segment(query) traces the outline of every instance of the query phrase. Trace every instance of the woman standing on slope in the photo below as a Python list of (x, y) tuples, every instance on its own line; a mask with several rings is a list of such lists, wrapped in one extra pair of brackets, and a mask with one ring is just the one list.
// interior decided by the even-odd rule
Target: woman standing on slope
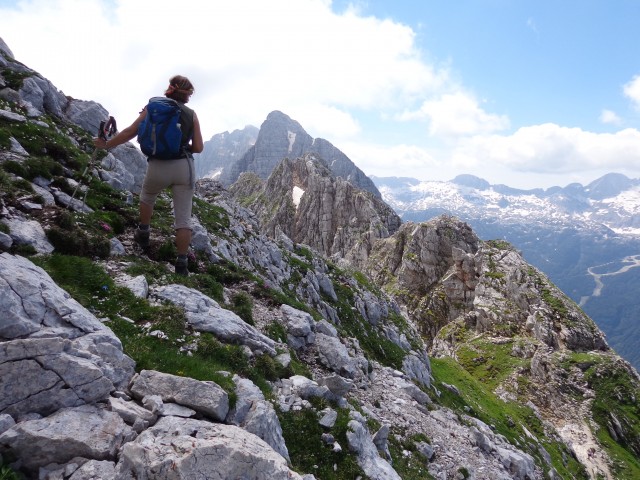
[[(187, 254), (191, 239), (191, 220), (192, 202), (195, 186), (195, 173), (192, 154), (203, 152), (203, 141), (197, 114), (186, 105), (195, 89), (187, 77), (176, 75), (169, 80), (169, 86), (163, 95), (176, 101), (181, 109), (179, 123), (182, 131), (181, 152), (168, 159), (155, 158), (153, 154), (148, 155), (148, 164), (140, 196), (140, 223), (134, 234), (135, 241), (142, 249), (148, 249), (150, 225), (156, 198), (163, 190), (170, 187), (173, 194), (175, 238), (178, 257), (175, 264), (175, 273), (188, 276), (188, 265)], [(146, 106), (134, 122), (109, 140), (94, 138), (94, 146), (108, 150), (131, 140), (137, 135), (140, 126), (147, 116), (148, 111)]]

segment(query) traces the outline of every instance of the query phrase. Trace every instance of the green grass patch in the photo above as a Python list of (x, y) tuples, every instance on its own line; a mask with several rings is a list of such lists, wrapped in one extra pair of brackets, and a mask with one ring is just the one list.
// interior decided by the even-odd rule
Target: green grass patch
[[(405, 441), (401, 441), (394, 435), (390, 435), (388, 441), (389, 451), (391, 455), (393, 467), (403, 480), (427, 480), (435, 478), (428, 473), (427, 461), (417, 451), (415, 444), (420, 441), (425, 441), (415, 438), (409, 439)], [(410, 452), (410, 455), (406, 455), (405, 452)]]
[(20, 72), (10, 68), (4, 68), (0, 71), (8, 87), (13, 89), (17, 91), (22, 88), (23, 80), (33, 75), (29, 72)]
[[(338, 418), (333, 428), (327, 430), (319, 425), (318, 413), (312, 409), (303, 409), (305, 410), (284, 412), (278, 410), (278, 416), (283, 430), (283, 434), (289, 453), (293, 468), (300, 473), (312, 473), (318, 479), (352, 480), (358, 478), (366, 478), (363, 472), (356, 462), (354, 455), (349, 453), (346, 435), (349, 416), (347, 409), (338, 409)], [(331, 433), (342, 448), (342, 452), (333, 452), (331, 447), (322, 442), (321, 437), (324, 432)]]
[[(599, 427), (596, 432), (597, 438), (613, 460), (611, 467), (617, 478), (640, 478), (640, 406), (638, 402), (640, 395), (640, 389), (625, 367), (606, 358), (595, 362), (595, 355), (588, 358), (579, 357), (573, 360), (585, 370), (585, 376), (590, 386), (596, 394), (592, 407), (593, 416)], [(614, 425), (614, 418), (617, 423), (617, 429)]]
[(7, 465), (2, 464), (2, 460), (0, 457), (0, 480), (23, 480), (24, 478), (20, 473), (16, 472)]
[[(512, 444), (532, 455), (544, 471), (548, 470), (538, 449), (531, 446), (531, 441), (525, 433), (524, 428), (533, 434), (551, 456), (553, 466), (562, 478), (585, 479), (589, 478), (583, 466), (573, 458), (570, 452), (563, 443), (552, 441), (546, 438), (543, 425), (530, 408), (514, 402), (504, 402), (492, 393), (491, 389), (454, 360), (448, 358), (432, 358), (431, 363), (434, 385), (440, 392), (440, 396), (433, 396), (434, 401), (462, 414), (473, 416), (494, 428), (496, 432), (503, 435)], [(459, 396), (444, 387), (443, 382), (455, 386), (463, 393)]]
[(217, 263), (209, 263), (206, 268), (207, 273), (223, 285), (232, 285), (247, 281), (254, 281), (258, 279), (250, 272), (241, 268), (234, 263), (223, 260)]
[(569, 313), (563, 301), (552, 293), (549, 289), (543, 288), (541, 291), (542, 300), (543, 299), (547, 305), (560, 315), (565, 316)]
[(239, 316), (243, 320), (250, 325), (255, 325), (253, 318), (253, 299), (248, 293), (240, 291), (234, 294), (231, 298), (230, 305), (230, 309)]
[(16, 122), (0, 119), (0, 131), (3, 131), (2, 144), (7, 148), (5, 138), (14, 137), (29, 154), (34, 159), (41, 158), (44, 156), (48, 157), (47, 162), (53, 161), (60, 162), (73, 168), (77, 168), (82, 163), (86, 163), (88, 159), (88, 155), (75, 145), (67, 135), (60, 133), (57, 129), (40, 125), (30, 121), (22, 122)]
[(210, 203), (202, 199), (194, 198), (193, 207), (194, 213), (198, 218), (201, 224), (206, 228), (209, 233), (222, 232), (230, 226), (230, 222), (228, 214), (223, 208)]
[(75, 228), (68, 230), (54, 226), (46, 230), (46, 236), (58, 253), (69, 255), (79, 255), (89, 257), (107, 258), (110, 255), (111, 245), (106, 231), (102, 234), (92, 234), (79, 228)]
[(513, 342), (500, 343), (496, 343), (482, 339), (475, 339), (468, 343), (460, 345), (457, 351), (458, 360), (464, 369), (481, 382), (490, 390), (494, 389), (511, 375), (513, 371), (520, 367), (528, 366), (529, 361), (512, 355), (513, 346)]

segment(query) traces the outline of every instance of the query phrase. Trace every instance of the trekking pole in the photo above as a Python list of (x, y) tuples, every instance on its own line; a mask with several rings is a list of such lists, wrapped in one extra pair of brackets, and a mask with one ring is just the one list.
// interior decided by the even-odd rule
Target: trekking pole
[[(96, 147), (93, 152), (90, 160), (85, 167), (84, 171), (83, 171), (79, 181), (74, 189), (73, 193), (71, 197), (71, 202), (68, 204), (70, 209), (78, 189), (81, 185), (84, 178), (89, 168), (93, 166), (97, 159), (97, 154), (100, 149)], [(106, 141), (107, 141), (105, 129), (105, 121), (101, 121), (99, 125), (99, 130), (98, 137)], [(88, 188), (87, 184), (87, 189), (84, 193), (82, 205), (84, 209)]]

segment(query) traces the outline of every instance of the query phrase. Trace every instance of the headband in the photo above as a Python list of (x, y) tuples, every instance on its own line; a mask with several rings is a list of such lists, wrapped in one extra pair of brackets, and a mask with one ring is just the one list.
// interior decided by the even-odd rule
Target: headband
[(176, 92), (191, 95), (195, 92), (193, 88), (186, 89), (182, 89), (175, 85), (171, 84), (170, 84), (165, 92), (165, 94), (170, 94)]

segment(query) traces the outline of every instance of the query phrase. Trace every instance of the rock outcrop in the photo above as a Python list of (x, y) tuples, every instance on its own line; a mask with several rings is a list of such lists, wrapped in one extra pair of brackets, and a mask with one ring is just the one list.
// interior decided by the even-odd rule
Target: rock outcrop
[(357, 188), (343, 178), (333, 176), (320, 157), (314, 154), (308, 154), (294, 160), (284, 159), (276, 168), (261, 189), (256, 188), (257, 182), (249, 177), (241, 180), (230, 190), (241, 200), (250, 201), (249, 207), (256, 212), (265, 233), (274, 238), (281, 232), (297, 243), (308, 245), (327, 256), (345, 260), (359, 267), (365, 262), (376, 240), (390, 236), (400, 227), (401, 220), (389, 207), (372, 194)]

